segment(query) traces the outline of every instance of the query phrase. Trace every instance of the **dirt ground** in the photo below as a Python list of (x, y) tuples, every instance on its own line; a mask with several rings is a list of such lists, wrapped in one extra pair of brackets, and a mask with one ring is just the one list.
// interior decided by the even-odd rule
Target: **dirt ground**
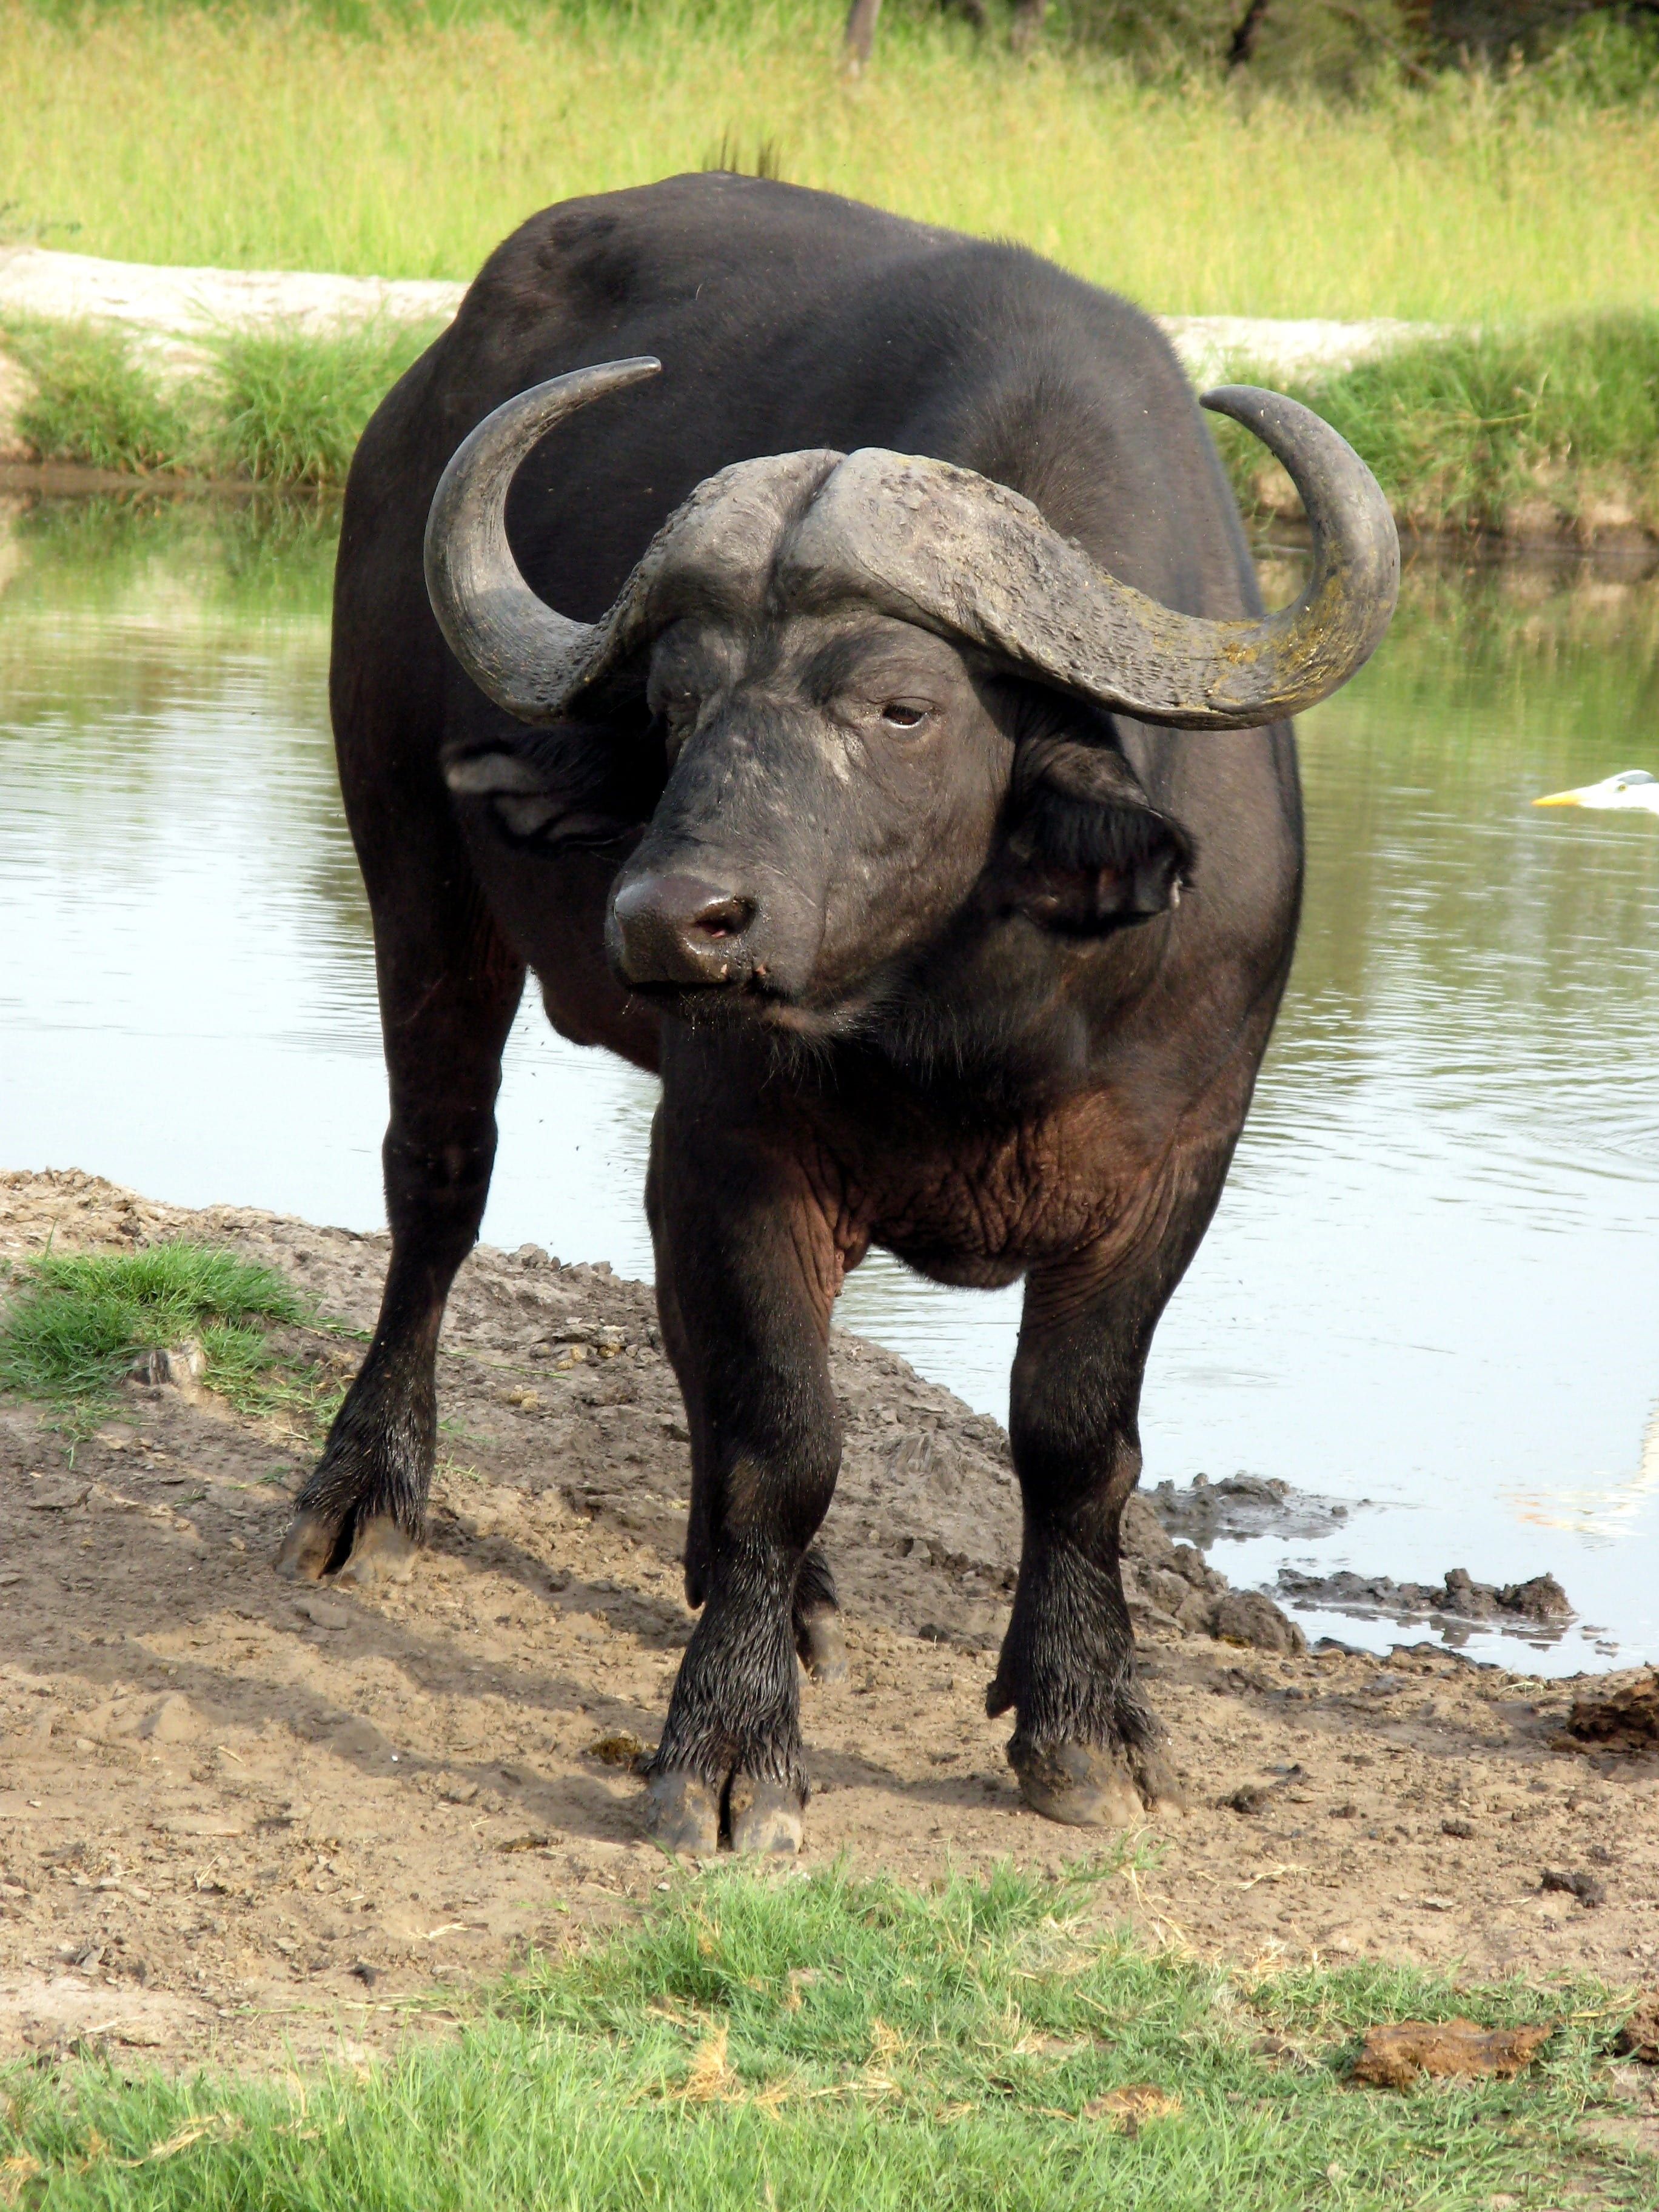
[[(689, 1624), (677, 1565), (689, 1472), (684, 1427), (647, 1289), (530, 1249), (477, 1254), (456, 1288), (440, 1364), (443, 1436), (429, 1547), (410, 1582), (381, 1596), (295, 1589), (268, 1565), (307, 1463), (295, 1437), (169, 1384), (126, 1384), (119, 1413), (74, 1451), (33, 1405), (0, 1400), (0, 2055), (94, 2040), (179, 2061), (358, 2053), (444, 2015), (434, 1987), (460, 1988), (639, 1909), (667, 1870), (641, 1833), (640, 1783), (593, 1747), (622, 1733), (653, 1742)], [(1245, 1649), (1206, 1634), (1222, 1584), (1140, 1510), (1132, 1585), (1145, 1667), (1192, 1809), (1159, 1822), (1115, 1882), (1123, 1916), (1155, 1938), (1249, 1961), (1371, 1955), (1543, 1973), (1589, 1968), (1621, 1986), (1659, 1979), (1659, 1755), (1561, 1748), (1572, 1686), (1497, 1673), (1419, 1644), (1390, 1659)], [(802, 1691), (811, 1771), (807, 1865), (837, 1855), (913, 1881), (1006, 1858), (1051, 1870), (1102, 1850), (1101, 1835), (1052, 1827), (1022, 1808), (983, 1700), (1018, 1557), (1018, 1498), (1001, 1431), (876, 1346), (842, 1336), (834, 1359), (848, 1431), (844, 1470), (827, 1531), (849, 1619), (850, 1682)], [(242, 1210), (173, 1210), (72, 1172), (0, 1176), (0, 1257), (190, 1235), (275, 1263), (344, 1320), (373, 1321), (386, 1241)], [(1545, 1869), (1593, 1875), (1605, 1903), (1540, 1888)], [(319, 1337), (324, 1357), (356, 1357), (356, 1346)]]

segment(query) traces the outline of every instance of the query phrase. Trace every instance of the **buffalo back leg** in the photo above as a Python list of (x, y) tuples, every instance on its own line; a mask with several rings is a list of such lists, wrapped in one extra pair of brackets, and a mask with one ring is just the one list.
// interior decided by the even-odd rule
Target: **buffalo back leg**
[[(338, 1569), (342, 1581), (364, 1585), (406, 1574), (422, 1534), (436, 1443), (435, 1352), (446, 1301), (456, 1273), (476, 1239), (487, 1199), (496, 1140), (495, 1110), (503, 1048), (521, 993), (525, 970), (489, 920), (450, 824), (434, 824), (435, 855), (411, 837), (383, 881), (365, 854), (365, 871), (375, 916), (377, 971), (392, 1110), (382, 1156), (392, 1249), (375, 1334), (276, 1556), (279, 1573), (310, 1580)], [(441, 858), (441, 867), (422, 868), (422, 860)]]
[(834, 1668), (841, 1646), (832, 1582), (812, 1541), (830, 1501), (840, 1461), (840, 1432), (826, 1352), (836, 1265), (828, 1223), (789, 1160), (724, 1125), (718, 1109), (677, 1099), (672, 1075), (654, 1136), (651, 1207), (665, 1339), (685, 1398), (693, 1446), (693, 1481), (686, 1554), (688, 1599), (702, 1607), (675, 1683), (660, 1744), (647, 1775), (647, 1820), (665, 1847), (707, 1854), (726, 1828), (737, 1850), (794, 1850), (799, 1844), (806, 1788), (799, 1730), (797, 1653)]
[(1030, 1273), (1012, 1379), (1009, 1435), (1024, 1506), (1022, 1554), (1012, 1615), (986, 1706), (992, 1717), (1012, 1708), (1017, 1723), (1007, 1752), (1028, 1805), (1048, 1817), (1073, 1825), (1131, 1826), (1157, 1804), (1180, 1805), (1182, 1796), (1159, 1747), (1162, 1732), (1136, 1680), (1133, 1634), (1120, 1571), (1120, 1527), (1124, 1504), (1139, 1479), (1139, 1396), (1155, 1323), (1198, 1243), (1219, 1193), (1226, 1152), (1192, 1176), (1152, 1237), (1087, 1250)]

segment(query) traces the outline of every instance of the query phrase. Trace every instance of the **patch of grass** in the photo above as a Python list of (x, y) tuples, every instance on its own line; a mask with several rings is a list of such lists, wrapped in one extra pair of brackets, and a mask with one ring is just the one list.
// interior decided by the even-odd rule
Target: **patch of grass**
[(323, 486), (343, 482), (361, 431), (382, 397), (435, 337), (438, 326), (375, 323), (323, 336), (277, 333), (236, 334), (218, 343), (212, 387), (216, 422), (213, 436), (217, 467), (225, 474), (283, 486)]
[[(1340, 429), (1371, 466), (1399, 517), (1421, 526), (1497, 530), (1520, 510), (1535, 507), (1575, 519), (1624, 509), (1634, 521), (1659, 524), (1659, 314), (1650, 311), (1558, 320), (1423, 343), (1291, 389)], [(1271, 492), (1260, 447), (1235, 427), (1217, 423), (1221, 443), (1240, 493), (1252, 505)]]
[(9, 319), (0, 329), (0, 345), (26, 369), (35, 391), (16, 412), (16, 428), (42, 459), (145, 475), (167, 473), (236, 478), (277, 488), (321, 488), (343, 483), (357, 439), (379, 400), (431, 341), (439, 325), (376, 321), (327, 332), (228, 332), (210, 343), (205, 373), (162, 373), (143, 348), (118, 328)]
[(1013, 237), (1163, 312), (1486, 319), (1647, 303), (1659, 257), (1659, 102), (1596, 105), (1592, 78), (1449, 73), (1428, 88), (1378, 83), (1362, 100), (1331, 101), (1190, 70), (1166, 81), (1056, 40), (1024, 60), (931, 4), (886, 10), (874, 70), (849, 84), (836, 67), (843, 9), (817, 0), (494, 0), (288, 7), (37, 7), (0, 0), (0, 200), (45, 243), (139, 261), (467, 278), (511, 228), (548, 203), (700, 167), (724, 140), (749, 159), (769, 144), (784, 176), (982, 234)]
[(17, 412), (16, 428), (43, 459), (145, 474), (184, 466), (195, 439), (185, 411), (119, 331), (85, 325), (9, 319), (1, 335), (6, 349), (26, 370), (35, 390)]
[[(42, 2210), (305, 2206), (308, 2212), (513, 2212), (513, 2208), (791, 2208), (791, 2212), (956, 2211), (1301, 2212), (1327, 2203), (1347, 2212), (1482, 2212), (1494, 2194), (1536, 2208), (1583, 2191), (1605, 2212), (1653, 2203), (1654, 2161), (1582, 2138), (1576, 2124), (1595, 2089), (1595, 2054), (1617, 2015), (1569, 2022), (1525, 2077), (1395, 2094), (1347, 2087), (1346, 2057), (1359, 2023), (1462, 2010), (1497, 2024), (1583, 2011), (1595, 1991), (1455, 1988), (1437, 1977), (1373, 1968), (1261, 1978), (1137, 1948), (1104, 1923), (1097, 1886), (1051, 1886), (1003, 1868), (982, 1882), (952, 1879), (925, 1896), (837, 1871), (773, 1881), (741, 1869), (681, 1880), (644, 1923), (562, 1964), (536, 1963), (441, 2044), (414, 2043), (387, 2064), (263, 2082), (228, 2076), (127, 2080), (93, 2064), (12, 2076), (0, 2114), (0, 2175)], [(1130, 2087), (1163, 2091), (1167, 2112), (1130, 2133), (1096, 2103)]]
[(197, 1340), (205, 1353), (205, 1382), (241, 1411), (259, 1415), (302, 1407), (312, 1428), (331, 1415), (341, 1395), (339, 1378), (272, 1349), (264, 1333), (270, 1323), (323, 1327), (310, 1302), (275, 1271), (229, 1253), (185, 1242), (167, 1242), (130, 1253), (41, 1256), (18, 1269), (0, 1328), (0, 1389), (49, 1402), (76, 1427), (88, 1427), (108, 1407), (116, 1382), (144, 1354)]
[[(1334, 423), (1370, 464), (1401, 521), (1422, 528), (1477, 531), (1618, 517), (1659, 529), (1659, 312), (1561, 319), (1425, 340), (1346, 371), (1293, 382), (1241, 361), (1232, 374), (1291, 391)], [(169, 399), (136, 356), (109, 334), (70, 331), (57, 352), (35, 325), (26, 357), (42, 389), (23, 422), (45, 457), (145, 471), (171, 467), (312, 490), (343, 483), (359, 433), (380, 397), (432, 339), (432, 326), (372, 325), (323, 337), (289, 333), (225, 337), (189, 406)], [(1282, 513), (1290, 487), (1247, 432), (1218, 416), (1211, 422), (1246, 512)], [(245, 529), (249, 544), (270, 550), (292, 540), (316, 547), (325, 592), (333, 520), (297, 507), (280, 516), (284, 530)]]

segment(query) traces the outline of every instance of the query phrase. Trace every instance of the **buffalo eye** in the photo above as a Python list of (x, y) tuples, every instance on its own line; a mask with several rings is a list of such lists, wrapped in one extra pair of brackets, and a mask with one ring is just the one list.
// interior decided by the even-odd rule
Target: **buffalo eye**
[(883, 708), (881, 718), (885, 724), (893, 728), (907, 731), (914, 730), (927, 719), (928, 709), (915, 703), (901, 701), (888, 702)]

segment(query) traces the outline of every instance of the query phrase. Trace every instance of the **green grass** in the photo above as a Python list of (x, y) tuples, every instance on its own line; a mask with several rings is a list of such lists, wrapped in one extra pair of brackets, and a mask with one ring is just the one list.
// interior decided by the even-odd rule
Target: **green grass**
[(71, 1427), (88, 1429), (109, 1407), (118, 1380), (144, 1353), (198, 1340), (204, 1352), (206, 1384), (243, 1412), (260, 1415), (305, 1407), (314, 1427), (322, 1419), (325, 1396), (337, 1403), (338, 1380), (314, 1376), (301, 1360), (273, 1351), (265, 1334), (270, 1323), (321, 1327), (313, 1304), (274, 1270), (226, 1252), (181, 1241), (162, 1243), (130, 1253), (64, 1255), (50, 1253), (18, 1268), (0, 1324), (0, 1389), (47, 1401)]
[(1426, 90), (1375, 81), (1363, 100), (1334, 100), (1195, 70), (1159, 76), (1058, 40), (1027, 60), (928, 6), (889, 9), (875, 70), (852, 84), (836, 68), (842, 8), (826, 0), (575, 0), (293, 10), (248, 6), (52, 8), (7, 0), (0, 9), (0, 199), (11, 234), (76, 250), (144, 261), (468, 278), (507, 231), (545, 204), (703, 166), (725, 142), (751, 165), (763, 143), (775, 146), (783, 175), (980, 234), (1012, 236), (1164, 312), (1483, 319), (1650, 304), (1659, 258), (1659, 106), (1648, 96), (1597, 106), (1594, 83), (1540, 70), (1444, 78)]
[(327, 334), (228, 333), (209, 342), (205, 368), (186, 376), (167, 369), (121, 331), (10, 317), (0, 324), (0, 346), (21, 362), (35, 388), (17, 412), (17, 429), (41, 459), (143, 475), (190, 475), (288, 487), (318, 488), (342, 483), (360, 433), (380, 398), (431, 340), (435, 326), (376, 321)]
[[(1338, 428), (1370, 464), (1401, 520), (1427, 527), (1497, 530), (1511, 522), (1606, 519), (1618, 510), (1651, 527), (1659, 526), (1659, 311), (1551, 322), (1421, 343), (1291, 389)], [(1230, 423), (1217, 429), (1237, 484), (1249, 505), (1266, 489), (1261, 448)]]
[[(598, 2212), (598, 2208), (789, 2208), (789, 2212), (978, 2211), (1335, 2212), (1484, 2212), (1496, 2195), (1530, 2209), (1572, 2199), (1603, 2211), (1653, 2203), (1655, 2162), (1579, 2135), (1586, 2104), (1613, 2100), (1596, 2061), (1619, 2014), (1598, 1988), (1468, 1987), (1400, 1968), (1249, 1973), (1137, 1948), (1107, 1924), (1117, 1892), (1104, 1880), (1059, 1888), (1003, 1869), (981, 1883), (956, 1879), (923, 1896), (836, 1872), (772, 1880), (743, 1869), (682, 1880), (643, 1923), (561, 1964), (536, 1963), (440, 2041), (414, 2038), (395, 2061), (297, 2078), (122, 2076), (94, 2063), (12, 2073), (0, 2119), (0, 2173), (22, 2204), (64, 2212), (122, 2208), (304, 2208), (304, 2212)], [(1522, 2079), (1389, 2094), (1351, 2087), (1346, 2074), (1358, 2029), (1382, 2020), (1454, 2014), (1498, 2022), (1565, 2018), (1542, 2062)], [(1090, 2109), (1117, 2089), (1161, 2088), (1172, 2109), (1128, 2134)]]
[[(1373, 467), (1401, 521), (1423, 528), (1496, 532), (1518, 521), (1536, 528), (1624, 516), (1659, 529), (1659, 310), (1562, 319), (1423, 342), (1346, 371), (1289, 386), (1338, 427)], [(40, 387), (20, 422), (43, 458), (155, 475), (179, 471), (313, 489), (342, 483), (359, 432), (381, 395), (430, 338), (431, 329), (378, 325), (328, 337), (283, 335), (228, 337), (216, 346), (210, 374), (184, 396), (173, 398), (140, 356), (115, 334), (22, 325), (16, 349)], [(1254, 439), (1219, 417), (1211, 421), (1245, 508), (1267, 513), (1287, 489)], [(1237, 374), (1280, 385), (1285, 380), (1240, 362)]]
[(43, 459), (71, 461), (105, 471), (169, 471), (185, 465), (193, 441), (186, 412), (118, 330), (16, 319), (0, 325), (0, 344), (26, 370), (35, 390), (17, 412), (16, 428)]
[(435, 336), (435, 327), (377, 323), (321, 337), (282, 333), (237, 334), (219, 343), (208, 399), (215, 418), (209, 441), (219, 472), (278, 485), (322, 486), (343, 482), (359, 434), (380, 398)]

